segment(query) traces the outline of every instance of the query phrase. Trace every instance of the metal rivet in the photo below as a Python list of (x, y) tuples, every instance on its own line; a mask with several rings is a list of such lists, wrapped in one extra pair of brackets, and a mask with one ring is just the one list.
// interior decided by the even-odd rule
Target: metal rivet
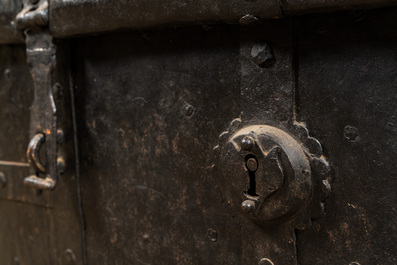
[(247, 26), (250, 25), (256, 25), (261, 23), (261, 21), (256, 17), (250, 14), (247, 14), (240, 18), (239, 23), (241, 25)]
[(66, 168), (66, 164), (64, 158), (62, 157), (58, 157), (57, 160), (57, 165), (58, 171), (60, 174), (64, 173)]
[(242, 150), (246, 151), (250, 151), (253, 147), (254, 143), (254, 139), (253, 141), (252, 137), (246, 136), (248, 137), (244, 137), (241, 143), (241, 146)]
[(357, 142), (359, 139), (358, 129), (355, 127), (350, 125), (346, 125), (344, 128), (344, 137), (347, 141), (352, 142)]
[(58, 144), (62, 144), (63, 143), (65, 139), (64, 138), (64, 134), (63, 130), (59, 129), (57, 131), (57, 142)]
[(64, 259), (66, 263), (65, 265), (71, 265), (76, 264), (76, 257), (71, 249), (66, 249), (64, 253)]
[(257, 170), (258, 168), (258, 163), (256, 159), (251, 157), (251, 158), (248, 159), (246, 163), (246, 165), (249, 171), (253, 172)]
[(143, 234), (143, 239), (145, 242), (149, 241), (150, 237), (151, 236), (147, 233)]
[(262, 259), (261, 259), (258, 264), (259, 265), (274, 265), (274, 264), (270, 259), (266, 258)]
[(211, 241), (216, 242), (217, 240), (217, 231), (214, 229), (210, 229), (212, 228), (208, 229), (207, 234), (208, 237)]
[(7, 180), (4, 173), (2, 172), (0, 172), (0, 186), (4, 188), (6, 186), (7, 182)]
[(191, 105), (186, 103), (184, 106), (183, 111), (184, 109), (184, 113), (186, 116), (190, 116), (192, 115), (194, 111), (194, 107)]
[(254, 211), (256, 206), (254, 202), (250, 200), (246, 200), (242, 203), (241, 207), (244, 212), (249, 213)]
[(63, 88), (60, 83), (55, 83), (53, 86), (53, 95), (55, 99), (60, 100), (58, 99), (62, 98), (63, 94)]

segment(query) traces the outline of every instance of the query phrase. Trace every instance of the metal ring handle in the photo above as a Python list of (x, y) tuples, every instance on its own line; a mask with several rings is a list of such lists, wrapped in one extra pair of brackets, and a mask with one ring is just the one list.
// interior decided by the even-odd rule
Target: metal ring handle
[(38, 133), (30, 140), (27, 151), (26, 156), (27, 154), (27, 160), (30, 165), (36, 170), (36, 172), (42, 173), (46, 173), (46, 168), (45, 164), (43, 164), (40, 158), (40, 152), (41, 148), (45, 141), (45, 135), (42, 133)]

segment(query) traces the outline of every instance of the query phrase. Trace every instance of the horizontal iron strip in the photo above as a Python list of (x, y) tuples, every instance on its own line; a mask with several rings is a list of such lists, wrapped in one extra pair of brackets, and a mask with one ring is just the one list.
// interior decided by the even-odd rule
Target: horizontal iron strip
[[(172, 1), (156, 0), (120, 0), (116, 1), (102, 0), (49, 0), (50, 16), (50, 30), (52, 35), (57, 38), (65, 38), (74, 36), (105, 32), (121, 29), (150, 29), (159, 27), (222, 23), (237, 24), (241, 18), (247, 15), (261, 19), (270, 19), (279, 18), (284, 16), (344, 10), (373, 8), (397, 5), (397, 0), (176, 0)], [(21, 0), (0, 0), (0, 43), (23, 43), (22, 33), (15, 28), (15, 24), (11, 18), (16, 16), (22, 7)]]

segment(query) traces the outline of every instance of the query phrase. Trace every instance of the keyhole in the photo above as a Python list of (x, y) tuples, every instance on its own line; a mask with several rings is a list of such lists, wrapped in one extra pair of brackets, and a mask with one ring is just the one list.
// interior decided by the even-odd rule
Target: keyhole
[(256, 194), (256, 179), (255, 172), (257, 171), (258, 167), (258, 162), (256, 157), (252, 155), (247, 155), (245, 161), (246, 159), (246, 166), (248, 170), (249, 180), (249, 188), (247, 192), (246, 193), (251, 196), (258, 196), (258, 194)]

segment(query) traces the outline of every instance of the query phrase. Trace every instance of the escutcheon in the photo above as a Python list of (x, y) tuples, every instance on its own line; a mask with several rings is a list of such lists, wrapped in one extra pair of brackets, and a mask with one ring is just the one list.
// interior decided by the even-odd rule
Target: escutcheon
[[(303, 124), (297, 122), (286, 128), (278, 128), (274, 126), (258, 124), (244, 126), (241, 119), (235, 119), (230, 125), (229, 130), (222, 133), (219, 138), (219, 145), (214, 148), (216, 162), (213, 166), (213, 175), (218, 181), (223, 198), (239, 215), (244, 229), (252, 235), (252, 231), (257, 230), (256, 236), (251, 238), (250, 242), (257, 241), (254, 245), (257, 250), (242, 251), (252, 253), (259, 258), (270, 258), (274, 264), (296, 264), (295, 236), (294, 229), (306, 229), (311, 225), (311, 218), (321, 217), (324, 207), (324, 201), (330, 192), (329, 177), (329, 166), (322, 153), (321, 144), (315, 139), (309, 136), (307, 129)], [(281, 253), (289, 253), (285, 259)], [(252, 226), (245, 219), (256, 225)], [(275, 246), (269, 250), (268, 246)], [(260, 246), (264, 246), (262, 250)]]

